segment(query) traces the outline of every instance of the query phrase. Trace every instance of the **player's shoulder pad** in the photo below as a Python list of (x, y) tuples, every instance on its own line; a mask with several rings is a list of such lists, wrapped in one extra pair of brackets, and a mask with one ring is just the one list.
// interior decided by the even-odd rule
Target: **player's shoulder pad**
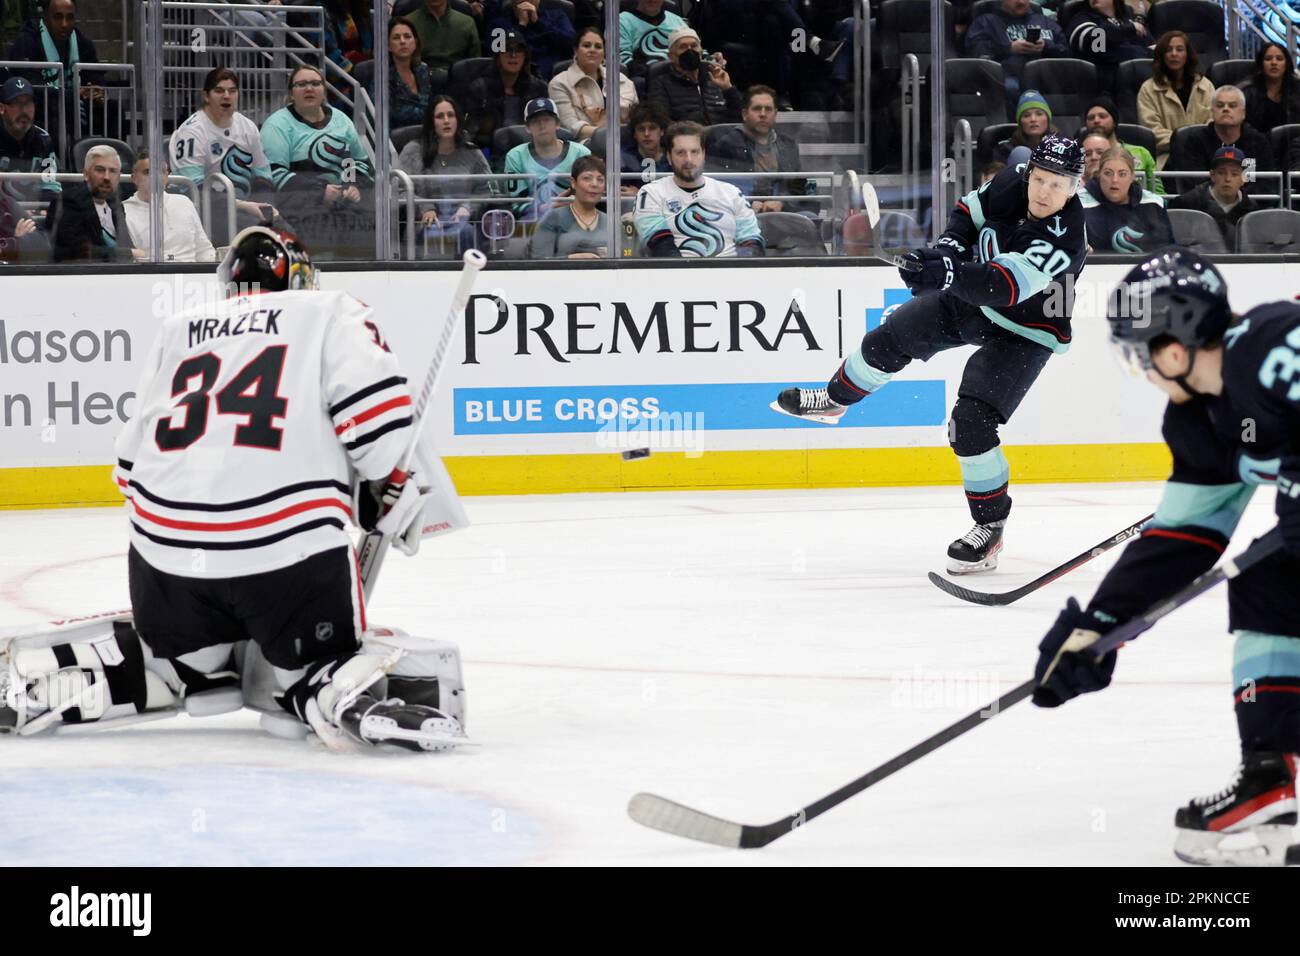
[[(1288, 338), (1300, 325), (1300, 304), (1289, 299), (1262, 304), (1251, 309), (1236, 321), (1225, 333), (1225, 353), (1223, 363), (1223, 376), (1226, 390), (1241, 397), (1258, 385), (1261, 367), (1276, 347), (1289, 348)], [(1285, 383), (1289, 389), (1290, 383), (1287, 379)]]

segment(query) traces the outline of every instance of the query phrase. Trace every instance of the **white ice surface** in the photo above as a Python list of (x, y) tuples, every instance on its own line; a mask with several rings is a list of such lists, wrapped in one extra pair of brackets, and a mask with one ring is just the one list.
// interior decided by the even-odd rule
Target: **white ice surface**
[[(624, 814), (629, 796), (645, 789), (741, 822), (769, 823), (858, 776), (1029, 676), (1037, 643), (1069, 593), (1087, 599), (1117, 550), (1007, 609), (957, 603), (926, 582), (925, 572), (941, 569), (947, 542), (970, 526), (960, 490), (951, 488), (631, 494), (468, 499), (473, 528), (429, 544), (415, 560), (392, 555), (376, 590), (370, 620), (461, 643), (469, 695), (469, 730), (482, 747), (452, 755), (333, 755), (315, 743), (269, 739), (248, 713), (201, 720), (182, 717), (110, 733), (56, 738), (0, 738), (0, 791), (5, 795), (0, 859), (31, 864), (371, 863), (744, 864), (1172, 864), (1172, 816), (1178, 804), (1224, 785), (1236, 759), (1225, 590), (1207, 595), (1122, 652), (1113, 687), (1052, 712), (1023, 703), (762, 851), (730, 851), (682, 841), (635, 825)], [(0, 623), (5, 626), (127, 606), (124, 517), (119, 509), (0, 512)], [(1000, 571), (965, 580), (981, 590), (1013, 588), (1154, 510), (1158, 485), (1019, 486)], [(1272, 524), (1272, 494), (1257, 495), (1234, 542), (1234, 550)]]

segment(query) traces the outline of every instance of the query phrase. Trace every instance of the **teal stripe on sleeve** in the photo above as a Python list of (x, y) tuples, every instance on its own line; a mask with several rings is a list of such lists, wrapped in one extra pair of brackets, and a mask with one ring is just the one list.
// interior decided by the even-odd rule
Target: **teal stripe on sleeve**
[(1171, 481), (1166, 484), (1152, 527), (1171, 528), (1193, 525), (1212, 529), (1227, 537), (1231, 536), (1254, 492), (1254, 486), (1237, 483), (1226, 485), (1196, 485)]
[(1051, 281), (1051, 275), (1031, 262), (1022, 253), (1016, 252), (998, 254), (990, 261), (1007, 269), (1016, 281), (1018, 290), (1016, 302), (1022, 302), (1045, 289)]
[(976, 229), (982, 228), (986, 220), (979, 194), (981, 190), (977, 189), (962, 197), (962, 201), (967, 207), (973, 223)]

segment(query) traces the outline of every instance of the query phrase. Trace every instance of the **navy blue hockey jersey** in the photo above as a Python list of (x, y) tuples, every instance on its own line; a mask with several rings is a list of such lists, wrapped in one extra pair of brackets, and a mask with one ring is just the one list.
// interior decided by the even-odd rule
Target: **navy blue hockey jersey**
[(1027, 186), (1024, 180), (1025, 164), (1000, 171), (995, 177), (957, 202), (945, 232), (936, 244), (956, 251), (966, 260), (949, 292), (981, 309), (992, 322), (1060, 353), (1067, 350), (1071, 339), (1070, 320), (1074, 302), (1074, 282), (1086, 263), (1087, 241), (1084, 214), (1078, 196), (1072, 196), (1059, 214), (1041, 221), (1028, 216)]
[[(1154, 520), (1139, 538), (1130, 544), (1100, 586), (1089, 607), (1124, 621), (1174, 593), (1214, 565), (1223, 553), (1256, 487), (1264, 483), (1279, 483), (1278, 513), (1298, 504), (1281, 490), (1300, 479), (1300, 304), (1283, 301), (1255, 307), (1230, 328), (1225, 338), (1222, 394), (1167, 405), (1162, 432), (1175, 461)], [(1232, 606), (1232, 627), (1300, 635), (1300, 591), (1290, 588), (1257, 607)]]

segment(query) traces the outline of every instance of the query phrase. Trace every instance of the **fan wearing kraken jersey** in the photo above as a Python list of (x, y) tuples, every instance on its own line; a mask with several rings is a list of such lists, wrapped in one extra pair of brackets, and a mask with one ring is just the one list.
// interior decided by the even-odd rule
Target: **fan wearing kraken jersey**
[(219, 173), (228, 177), (236, 190), (238, 212), (259, 219), (266, 219), (270, 210), (253, 201), (274, 191), (270, 166), (262, 146), (261, 135), (256, 125), (238, 110), (239, 88), (237, 75), (228, 68), (219, 67), (208, 72), (203, 85), (203, 107), (185, 120), (171, 137), (171, 162), (177, 175), (185, 176), (202, 189), (208, 174)]
[(619, 16), (620, 60), (625, 67), (631, 67), (634, 74), (645, 70), (646, 64), (667, 59), (668, 37), (675, 30), (689, 26), (686, 20), (676, 13), (664, 9), (664, 0), (638, 0), (635, 9), (622, 11)]
[(639, 238), (653, 256), (674, 257), (764, 256), (764, 242), (754, 213), (748, 202), (735, 186), (704, 175), (704, 128), (694, 122), (675, 123), (665, 132), (664, 141), (673, 175), (655, 180), (639, 189), (635, 203), (635, 224)]
[(314, 250), (324, 248), (343, 258), (369, 258), (374, 252), (374, 219), (372, 198), (373, 172), (369, 157), (350, 118), (327, 105), (323, 75), (313, 66), (298, 66), (289, 76), (289, 105), (273, 113), (262, 125), (262, 141), (278, 196), (277, 205)]

